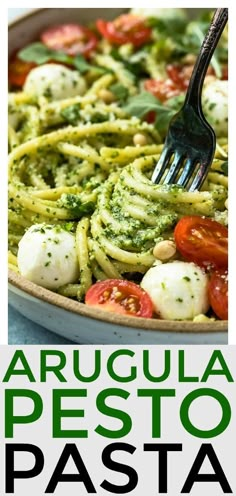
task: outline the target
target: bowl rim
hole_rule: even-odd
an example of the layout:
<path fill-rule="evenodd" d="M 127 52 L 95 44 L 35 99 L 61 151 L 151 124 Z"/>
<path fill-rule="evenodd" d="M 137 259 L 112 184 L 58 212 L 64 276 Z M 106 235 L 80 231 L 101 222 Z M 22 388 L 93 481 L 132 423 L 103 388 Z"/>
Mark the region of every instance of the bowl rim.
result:
<path fill-rule="evenodd" d="M 9 287 L 11 290 L 11 285 L 16 288 L 39 300 L 41 300 L 55 306 L 83 317 L 101 321 L 105 324 L 113 324 L 141 330 L 168 332 L 173 332 L 195 334 L 227 332 L 228 325 L 228 321 L 197 322 L 187 321 L 181 321 L 154 319 L 147 319 L 139 317 L 131 317 L 108 312 L 91 307 L 84 304 L 58 294 L 35 284 L 12 270 L 9 270 Z M 9 22 L 8 27 L 10 30 L 23 21 L 37 15 L 41 12 L 48 10 L 47 8 L 36 8 L 31 11 L 20 14 L 13 20 Z"/>
<path fill-rule="evenodd" d="M 132 317 L 104 311 L 84 304 L 66 297 L 37 285 L 12 270 L 9 270 L 9 284 L 33 297 L 65 310 L 82 316 L 88 318 L 101 321 L 105 324 L 112 324 L 124 326 L 137 329 L 152 331 L 175 332 L 181 333 L 186 332 L 190 334 L 194 333 L 206 333 L 227 332 L 228 321 L 197 322 L 187 321 L 181 321 L 154 319 L 149 319 L 138 317 Z"/>
<path fill-rule="evenodd" d="M 26 19 L 33 17 L 41 12 L 48 10 L 47 8 L 33 8 L 32 10 L 21 13 L 20 13 L 13 19 L 8 22 L 8 30 L 15 27 L 18 23 L 19 24 Z"/>

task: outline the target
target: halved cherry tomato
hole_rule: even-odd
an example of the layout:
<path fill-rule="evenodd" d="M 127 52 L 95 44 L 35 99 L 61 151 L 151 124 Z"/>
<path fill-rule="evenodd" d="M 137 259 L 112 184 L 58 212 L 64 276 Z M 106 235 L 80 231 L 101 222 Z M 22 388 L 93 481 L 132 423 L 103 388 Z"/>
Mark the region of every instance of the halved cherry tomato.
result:
<path fill-rule="evenodd" d="M 179 64 L 168 64 L 166 68 L 167 76 L 169 76 L 165 79 L 152 79 L 145 81 L 144 86 L 146 90 L 150 92 L 155 96 L 161 101 L 164 102 L 170 98 L 177 96 L 182 93 L 185 92 L 188 86 L 192 71 L 193 66 L 182 66 Z"/>
<path fill-rule="evenodd" d="M 178 223 L 175 228 L 174 233 L 175 241 L 178 249 L 184 258 L 201 266 L 207 267 L 226 268 L 228 263 L 228 229 L 219 223 L 210 219 L 199 216 L 184 216 Z"/>
<path fill-rule="evenodd" d="M 111 43 L 119 45 L 130 43 L 137 47 L 138 47 L 149 41 L 151 37 L 151 29 L 145 25 L 144 19 L 135 15 L 129 14 L 123 14 L 113 21 L 106 21 L 101 19 L 97 20 L 96 24 L 97 28 L 101 35 L 108 39 Z"/>
<path fill-rule="evenodd" d="M 101 281 L 94 284 L 86 293 L 85 302 L 87 304 L 106 311 L 117 313 L 130 316 L 151 318 L 153 313 L 153 307 L 152 302 L 148 294 L 136 284 L 127 280 L 111 279 L 109 280 Z"/>
<path fill-rule="evenodd" d="M 151 93 L 162 102 L 164 102 L 170 98 L 171 98 L 178 95 L 182 92 L 184 92 L 169 78 L 165 80 L 163 79 L 150 79 L 145 81 L 144 86 L 147 91 Z"/>
<path fill-rule="evenodd" d="M 208 291 L 210 304 L 215 313 L 217 317 L 223 320 L 228 320 L 228 275 L 227 271 L 222 270 L 218 270 L 212 274 L 209 284 Z"/>
<path fill-rule="evenodd" d="M 36 65 L 35 63 L 21 61 L 16 55 L 10 59 L 9 63 L 8 72 L 8 76 L 9 82 L 12 86 L 19 87 L 19 88 L 23 86 L 25 82 L 26 78 L 28 74 Z"/>
<path fill-rule="evenodd" d="M 91 30 L 86 27 L 82 26 L 78 24 L 64 24 L 60 25 L 53 26 L 49 28 L 41 34 L 41 41 L 48 47 L 54 50 L 60 50 L 69 55 L 74 56 L 77 54 L 82 54 L 85 56 L 89 56 L 92 51 L 96 48 L 98 41 L 97 37 Z"/>
<path fill-rule="evenodd" d="M 169 77 L 177 86 L 180 90 L 184 91 L 187 89 L 191 75 L 193 68 L 193 66 L 185 66 L 178 64 L 168 64 L 166 68 L 167 73 Z"/>
<path fill-rule="evenodd" d="M 228 65 L 224 65 L 222 69 L 222 79 L 224 80 L 228 80 Z"/>

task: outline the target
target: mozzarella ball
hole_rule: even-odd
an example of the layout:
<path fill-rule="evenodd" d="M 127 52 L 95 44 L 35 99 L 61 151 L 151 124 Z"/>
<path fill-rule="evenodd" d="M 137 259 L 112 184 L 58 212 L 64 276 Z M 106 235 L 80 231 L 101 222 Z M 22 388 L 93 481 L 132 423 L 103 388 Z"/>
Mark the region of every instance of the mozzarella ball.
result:
<path fill-rule="evenodd" d="M 153 303 L 156 312 L 162 319 L 171 320 L 191 320 L 197 315 L 206 313 L 209 307 L 208 292 L 208 278 L 201 268 L 193 263 L 179 261 L 176 261 L 164 264 L 159 264 L 149 269 L 143 278 L 140 286 L 148 293 Z"/>
<path fill-rule="evenodd" d="M 17 257 L 19 270 L 22 276 L 37 284 L 49 289 L 56 289 L 61 286 L 68 283 L 72 283 L 77 280 L 79 273 L 79 268 L 75 244 L 75 236 L 69 232 L 63 229 L 59 226 L 53 226 L 42 224 L 37 224 L 32 226 L 26 231 L 19 244 L 18 256 Z"/>
<path fill-rule="evenodd" d="M 29 95 L 36 98 L 44 96 L 50 100 L 59 100 L 79 95 L 83 95 L 86 91 L 86 83 L 83 77 L 81 77 L 78 71 L 75 71 L 58 64 L 45 64 L 31 70 L 26 79 L 24 86 L 24 92 Z"/>
<path fill-rule="evenodd" d="M 222 137 L 228 137 L 228 81 L 224 80 L 216 80 L 211 82 L 210 82 L 204 86 L 202 96 L 202 104 L 204 113 L 206 118 L 209 122 L 213 128 L 217 136 Z"/>

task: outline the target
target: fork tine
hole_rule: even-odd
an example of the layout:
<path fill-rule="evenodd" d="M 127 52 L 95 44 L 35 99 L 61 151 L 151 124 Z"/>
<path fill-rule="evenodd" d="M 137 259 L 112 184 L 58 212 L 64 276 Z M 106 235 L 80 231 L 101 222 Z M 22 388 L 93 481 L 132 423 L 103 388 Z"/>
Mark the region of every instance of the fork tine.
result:
<path fill-rule="evenodd" d="M 184 187 L 186 186 L 196 165 L 197 163 L 197 159 L 192 159 L 188 158 L 184 166 L 183 172 L 182 173 L 177 182 L 177 185 Z"/>
<path fill-rule="evenodd" d="M 158 162 L 155 168 L 151 179 L 153 183 L 159 183 L 160 180 L 168 164 L 170 159 L 173 152 L 172 151 L 169 147 L 165 146 L 164 147 Z"/>
<path fill-rule="evenodd" d="M 194 191 L 200 189 L 200 188 L 204 181 L 207 175 L 208 169 L 210 165 L 211 164 L 206 162 L 201 164 L 197 172 L 189 189 L 189 191 Z"/>
<path fill-rule="evenodd" d="M 183 163 L 183 156 L 176 152 L 174 158 L 174 159 L 166 176 L 164 182 L 163 180 L 163 184 L 172 184 L 176 178 L 177 176 L 182 163 Z"/>

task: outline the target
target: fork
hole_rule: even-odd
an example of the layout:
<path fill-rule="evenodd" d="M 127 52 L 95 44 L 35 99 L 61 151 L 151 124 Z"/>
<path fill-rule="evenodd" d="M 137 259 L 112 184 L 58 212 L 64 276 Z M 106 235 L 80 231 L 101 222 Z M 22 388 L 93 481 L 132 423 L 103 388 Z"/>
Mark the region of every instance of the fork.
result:
<path fill-rule="evenodd" d="M 179 112 L 171 119 L 163 150 L 153 173 L 152 178 L 153 183 L 159 183 L 165 172 L 170 167 L 162 184 L 169 185 L 174 184 L 177 178 L 176 184 L 181 187 L 188 187 L 189 191 L 193 191 L 200 188 L 206 176 L 213 159 L 216 145 L 216 141 L 215 132 L 205 118 L 202 110 L 201 97 L 203 84 L 210 61 L 228 19 L 228 8 L 221 8 L 216 10 L 208 31 L 204 39 L 192 73 L 185 99 L 183 106 Z M 178 178 L 182 166 L 183 170 Z M 173 162 L 170 161 L 173 155 Z"/>

